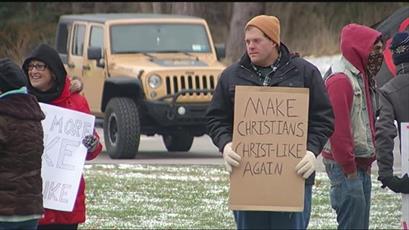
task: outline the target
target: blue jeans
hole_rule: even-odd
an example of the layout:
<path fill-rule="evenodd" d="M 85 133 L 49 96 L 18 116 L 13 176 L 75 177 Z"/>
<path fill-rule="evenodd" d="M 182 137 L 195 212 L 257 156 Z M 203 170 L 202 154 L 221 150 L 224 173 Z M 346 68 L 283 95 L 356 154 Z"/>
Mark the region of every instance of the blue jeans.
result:
<path fill-rule="evenodd" d="M 15 230 L 19 229 L 30 230 L 35 230 L 37 229 L 38 221 L 40 220 L 36 219 L 32 219 L 32 220 L 23 221 L 19 222 L 1 222 L 0 220 L 0 230 Z"/>
<path fill-rule="evenodd" d="M 339 229 L 368 229 L 369 227 L 370 204 L 371 190 L 372 185 L 371 181 L 371 177 L 365 170 L 359 169 L 357 171 L 357 178 L 348 179 L 344 174 L 341 166 L 333 161 L 323 160 L 327 174 L 331 182 L 330 199 L 332 208 L 336 211 L 338 226 Z"/>
<path fill-rule="evenodd" d="M 304 210 L 303 212 L 283 212 L 261 211 L 233 211 L 234 217 L 236 223 L 237 229 L 306 229 L 309 221 L 311 209 L 312 185 L 305 185 Z"/>

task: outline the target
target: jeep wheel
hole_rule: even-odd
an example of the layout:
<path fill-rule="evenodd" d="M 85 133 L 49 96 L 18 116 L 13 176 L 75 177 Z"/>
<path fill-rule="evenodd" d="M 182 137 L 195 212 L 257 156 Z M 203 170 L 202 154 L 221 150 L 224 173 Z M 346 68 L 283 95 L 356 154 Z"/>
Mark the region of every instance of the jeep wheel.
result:
<path fill-rule="evenodd" d="M 184 133 L 176 133 L 178 134 L 167 135 L 163 135 L 163 141 L 168 151 L 172 152 L 177 151 L 185 152 L 189 151 L 192 145 L 194 137 L 188 134 Z"/>
<path fill-rule="evenodd" d="M 140 125 L 138 109 L 133 99 L 121 97 L 122 98 L 114 98 L 109 101 L 106 108 L 103 127 L 104 129 L 104 136 L 106 148 L 110 157 L 113 159 L 129 159 L 134 158 L 138 150 L 140 139 Z"/>

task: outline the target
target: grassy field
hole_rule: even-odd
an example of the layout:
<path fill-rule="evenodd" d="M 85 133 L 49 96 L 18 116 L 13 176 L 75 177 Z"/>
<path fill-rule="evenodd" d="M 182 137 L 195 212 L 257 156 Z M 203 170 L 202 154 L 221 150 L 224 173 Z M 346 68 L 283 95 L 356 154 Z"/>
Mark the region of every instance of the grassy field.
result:
<path fill-rule="evenodd" d="M 84 171 L 87 183 L 87 221 L 78 228 L 83 229 L 133 229 L 137 228 L 164 229 L 190 229 L 194 228 L 229 229 L 235 228 L 232 212 L 227 208 L 228 190 L 228 174 L 222 166 L 198 166 L 192 165 L 176 166 L 136 165 L 86 165 Z M 395 229 L 399 228 L 401 197 L 386 189 L 381 189 L 375 175 L 372 175 L 373 187 L 370 226 L 371 229 Z M 309 229 L 333 229 L 337 227 L 335 213 L 331 208 L 329 202 L 329 182 L 325 173 L 317 173 L 316 184 L 313 188 L 313 204 Z"/>

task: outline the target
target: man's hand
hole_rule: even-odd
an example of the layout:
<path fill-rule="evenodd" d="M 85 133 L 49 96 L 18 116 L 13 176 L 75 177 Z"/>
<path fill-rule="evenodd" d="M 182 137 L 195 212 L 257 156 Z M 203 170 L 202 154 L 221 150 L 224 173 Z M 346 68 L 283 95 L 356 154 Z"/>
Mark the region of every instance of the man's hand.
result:
<path fill-rule="evenodd" d="M 233 151 L 232 146 L 232 142 L 230 142 L 226 144 L 223 150 L 223 157 L 225 165 L 226 170 L 230 173 L 232 172 L 232 167 L 236 167 L 239 166 L 241 159 L 240 155 Z"/>
<path fill-rule="evenodd" d="M 382 184 L 382 188 L 385 188 L 386 186 L 390 189 L 396 193 L 400 193 L 409 194 L 409 179 L 408 174 L 406 174 L 401 178 L 400 178 L 396 176 L 390 176 L 380 179 L 383 185 Z"/>
<path fill-rule="evenodd" d="M 316 158 L 313 152 L 307 150 L 305 155 L 301 161 L 296 165 L 296 168 L 297 174 L 301 175 L 304 179 L 306 179 L 315 171 L 316 165 Z"/>
<path fill-rule="evenodd" d="M 358 177 L 357 171 L 354 171 L 354 172 L 347 174 L 345 174 L 346 178 L 349 179 L 353 179 Z"/>

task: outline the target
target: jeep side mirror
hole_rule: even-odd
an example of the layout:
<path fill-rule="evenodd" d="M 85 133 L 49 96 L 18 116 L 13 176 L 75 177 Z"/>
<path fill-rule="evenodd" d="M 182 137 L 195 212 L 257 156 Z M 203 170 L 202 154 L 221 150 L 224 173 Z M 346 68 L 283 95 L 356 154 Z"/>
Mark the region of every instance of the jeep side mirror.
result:
<path fill-rule="evenodd" d="M 102 51 L 101 47 L 89 47 L 87 50 L 87 56 L 89 60 L 96 60 L 96 65 L 99 67 L 103 68 L 105 66 L 103 61 L 102 58 Z"/>
<path fill-rule="evenodd" d="M 219 61 L 224 58 L 225 58 L 225 48 L 224 44 L 220 43 L 219 44 L 215 44 L 216 54 L 217 58 Z"/>

